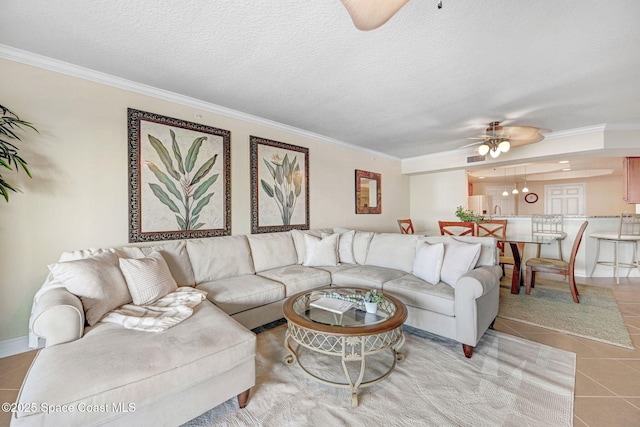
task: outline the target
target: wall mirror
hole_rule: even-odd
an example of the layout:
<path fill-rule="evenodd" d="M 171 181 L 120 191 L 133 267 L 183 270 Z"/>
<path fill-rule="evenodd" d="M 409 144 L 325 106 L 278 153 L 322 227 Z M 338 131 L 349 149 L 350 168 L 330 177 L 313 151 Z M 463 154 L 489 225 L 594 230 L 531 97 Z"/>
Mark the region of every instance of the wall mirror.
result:
<path fill-rule="evenodd" d="M 381 174 L 377 173 L 359 170 L 355 170 L 355 183 L 356 193 L 355 197 L 356 209 L 356 214 L 381 214 Z"/>

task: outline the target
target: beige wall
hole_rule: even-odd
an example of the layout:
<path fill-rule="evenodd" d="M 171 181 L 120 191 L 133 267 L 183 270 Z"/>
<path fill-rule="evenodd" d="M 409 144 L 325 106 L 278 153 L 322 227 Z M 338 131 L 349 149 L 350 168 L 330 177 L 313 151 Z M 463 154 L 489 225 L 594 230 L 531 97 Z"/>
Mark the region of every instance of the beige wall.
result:
<path fill-rule="evenodd" d="M 430 234 L 439 234 L 438 220 L 456 221 L 455 212 L 457 206 L 466 206 L 467 200 L 467 191 L 466 170 L 461 170 L 416 175 L 410 176 L 410 208 L 411 216 L 416 232 L 426 232 Z"/>
<path fill-rule="evenodd" d="M 409 178 L 401 175 L 399 161 L 323 141 L 309 136 L 218 114 L 104 85 L 7 60 L 0 60 L 0 72 L 4 81 L 0 88 L 0 102 L 36 125 L 40 133 L 27 134 L 21 150 L 33 173 L 33 180 L 26 179 L 23 174 L 2 174 L 20 187 L 25 194 L 11 194 L 10 204 L 1 203 L 0 214 L 2 237 L 0 245 L 0 341 L 26 335 L 32 297 L 47 275 L 46 265 L 56 261 L 63 250 L 126 245 L 128 240 L 127 107 L 231 130 L 232 180 L 232 234 L 248 234 L 250 229 L 249 136 L 254 135 L 310 148 L 310 219 L 312 228 L 339 226 L 381 231 L 397 231 L 396 219 L 409 215 Z M 354 172 L 356 168 L 382 174 L 382 215 L 355 215 Z M 202 119 L 195 119 L 195 113 L 202 114 Z"/>

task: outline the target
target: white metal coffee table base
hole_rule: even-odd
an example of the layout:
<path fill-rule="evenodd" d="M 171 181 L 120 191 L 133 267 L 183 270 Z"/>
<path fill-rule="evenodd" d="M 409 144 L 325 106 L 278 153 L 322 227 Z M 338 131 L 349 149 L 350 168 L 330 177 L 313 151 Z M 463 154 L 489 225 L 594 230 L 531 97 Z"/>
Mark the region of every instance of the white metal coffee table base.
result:
<path fill-rule="evenodd" d="M 352 398 L 352 407 L 356 407 L 358 403 L 357 393 L 359 388 L 366 387 L 379 383 L 390 375 L 397 363 L 404 361 L 404 355 L 399 351 L 404 343 L 405 339 L 401 326 L 391 330 L 377 334 L 367 335 L 341 335 L 311 330 L 301 327 L 289 321 L 284 341 L 285 346 L 289 354 L 285 358 L 286 365 L 298 364 L 304 372 L 312 378 L 320 382 L 331 386 L 350 389 Z M 347 383 L 343 383 L 331 381 L 321 377 L 309 371 L 299 360 L 300 345 L 314 352 L 340 357 Z M 393 362 L 387 371 L 377 378 L 369 381 L 363 382 L 365 372 L 367 356 L 382 352 L 387 350 L 393 353 Z M 347 368 L 347 362 L 360 362 L 359 376 L 354 382 Z M 291 339 L 298 344 L 294 349 L 291 345 Z"/>

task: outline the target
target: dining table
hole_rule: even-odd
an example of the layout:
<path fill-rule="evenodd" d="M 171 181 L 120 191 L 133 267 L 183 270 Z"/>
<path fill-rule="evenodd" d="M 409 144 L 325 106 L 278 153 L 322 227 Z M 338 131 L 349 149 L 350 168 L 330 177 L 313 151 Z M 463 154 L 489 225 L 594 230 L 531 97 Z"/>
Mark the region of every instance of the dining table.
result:
<path fill-rule="evenodd" d="M 551 235 L 514 234 L 508 234 L 503 238 L 499 238 L 498 240 L 509 244 L 511 249 L 514 261 L 514 265 L 512 274 L 511 293 L 514 294 L 518 294 L 522 285 L 524 285 L 524 274 L 525 272 L 522 263 L 525 244 L 534 244 L 539 245 L 543 244 L 547 245 L 553 242 L 557 239 L 557 236 Z"/>

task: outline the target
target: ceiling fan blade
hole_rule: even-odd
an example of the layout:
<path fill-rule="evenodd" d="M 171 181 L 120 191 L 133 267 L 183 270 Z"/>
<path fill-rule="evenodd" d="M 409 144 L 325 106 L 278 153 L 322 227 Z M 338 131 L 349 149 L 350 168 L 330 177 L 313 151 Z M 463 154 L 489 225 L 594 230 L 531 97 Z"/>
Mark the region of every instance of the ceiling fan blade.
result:
<path fill-rule="evenodd" d="M 479 142 L 475 142 L 468 144 L 464 145 L 458 148 L 458 149 L 462 149 L 467 148 L 472 146 L 481 145 L 482 143 L 482 141 L 477 141 Z"/>

